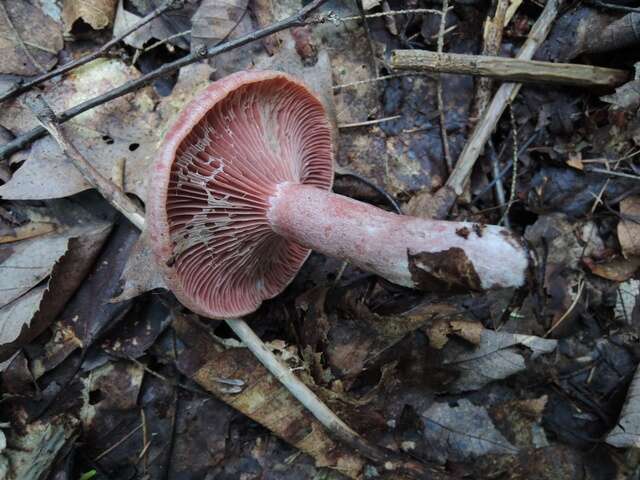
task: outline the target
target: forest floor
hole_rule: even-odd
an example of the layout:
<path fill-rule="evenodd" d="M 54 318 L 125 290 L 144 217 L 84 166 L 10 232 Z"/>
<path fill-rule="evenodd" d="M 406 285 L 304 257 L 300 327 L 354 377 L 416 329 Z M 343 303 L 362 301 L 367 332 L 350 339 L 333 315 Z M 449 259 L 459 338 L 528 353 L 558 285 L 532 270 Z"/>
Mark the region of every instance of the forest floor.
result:
<path fill-rule="evenodd" d="M 485 0 L 355 0 L 322 2 L 295 26 L 240 46 L 229 44 L 302 10 L 301 0 L 120 0 L 2 0 L 0 10 L 0 478 L 10 480 L 451 478 L 587 480 L 640 479 L 640 114 L 640 8 L 635 1 Z M 150 167 L 168 125 L 195 94 L 211 82 L 244 69 L 282 70 L 302 79 L 320 96 L 331 118 L 336 150 L 334 191 L 403 215 L 473 222 L 481 236 L 483 225 L 502 225 L 525 239 L 533 260 L 526 287 L 467 293 L 419 292 L 393 284 L 336 259 L 313 252 L 288 288 L 245 319 L 272 352 L 374 450 L 388 452 L 396 464 L 353 446 L 319 424 L 234 335 L 227 323 L 190 314 L 165 288 L 143 234 L 100 195 L 39 125 L 30 100 L 38 92 L 57 114 L 56 122 L 84 158 L 142 208 L 147 196 Z M 91 61 L 49 79 L 47 73 L 100 50 Z M 504 64 L 492 57 L 517 57 L 523 62 Z M 225 52 L 202 59 L 219 45 Z"/>

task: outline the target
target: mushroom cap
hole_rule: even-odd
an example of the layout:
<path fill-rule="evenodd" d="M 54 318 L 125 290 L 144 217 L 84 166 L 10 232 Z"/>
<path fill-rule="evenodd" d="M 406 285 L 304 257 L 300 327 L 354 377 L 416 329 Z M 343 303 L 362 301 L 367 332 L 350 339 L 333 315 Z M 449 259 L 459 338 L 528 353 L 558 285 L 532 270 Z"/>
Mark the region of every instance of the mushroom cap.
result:
<path fill-rule="evenodd" d="M 181 303 L 195 312 L 210 318 L 225 318 L 241 316 L 255 311 L 263 301 L 281 293 L 295 276 L 310 253 L 309 249 L 274 233 L 267 217 L 270 201 L 279 184 L 286 182 L 307 184 L 329 191 L 333 178 L 333 154 L 330 124 L 322 104 L 307 86 L 285 73 L 269 71 L 251 71 L 233 74 L 213 83 L 196 96 L 184 109 L 168 131 L 154 161 L 147 197 L 147 227 L 151 246 L 167 284 Z"/>

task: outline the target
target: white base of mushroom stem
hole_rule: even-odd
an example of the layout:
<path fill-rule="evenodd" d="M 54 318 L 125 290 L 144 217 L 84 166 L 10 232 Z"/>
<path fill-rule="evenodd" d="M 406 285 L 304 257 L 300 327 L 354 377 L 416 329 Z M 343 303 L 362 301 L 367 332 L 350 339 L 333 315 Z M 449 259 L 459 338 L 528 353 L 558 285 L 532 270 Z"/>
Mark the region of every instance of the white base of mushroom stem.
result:
<path fill-rule="evenodd" d="M 285 183 L 278 186 L 277 192 L 271 199 L 269 218 L 276 232 L 321 253 L 346 260 L 362 269 L 376 274 L 394 283 L 421 290 L 436 291 L 459 291 L 514 287 L 521 287 L 526 283 L 529 255 L 524 243 L 511 232 L 501 227 L 465 222 L 452 222 L 420 219 L 415 217 L 397 215 L 355 200 L 310 186 Z"/>

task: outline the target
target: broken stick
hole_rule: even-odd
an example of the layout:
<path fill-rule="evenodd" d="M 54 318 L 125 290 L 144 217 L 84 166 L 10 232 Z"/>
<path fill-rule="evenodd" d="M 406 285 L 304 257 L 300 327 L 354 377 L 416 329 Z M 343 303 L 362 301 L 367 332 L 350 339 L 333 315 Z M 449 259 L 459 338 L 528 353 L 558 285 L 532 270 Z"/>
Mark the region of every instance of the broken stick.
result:
<path fill-rule="evenodd" d="M 497 91 L 490 104 L 484 112 L 464 148 L 452 173 L 446 182 L 446 188 L 453 191 L 457 195 L 461 195 L 472 171 L 473 167 L 506 107 L 515 97 L 521 88 L 521 83 L 504 83 Z M 528 38 L 523 45 L 518 55 L 519 60 L 530 60 L 547 36 L 557 16 L 563 0 L 548 0 L 543 11 L 531 30 Z"/>
<path fill-rule="evenodd" d="M 490 56 L 443 53 L 421 50 L 394 50 L 391 56 L 391 64 L 393 68 L 400 70 L 411 70 L 424 71 L 432 73 L 445 73 L 462 74 L 495 78 L 516 82 L 529 83 L 549 83 L 589 87 L 617 87 L 630 80 L 630 73 L 624 70 L 577 64 L 559 63 Z"/>

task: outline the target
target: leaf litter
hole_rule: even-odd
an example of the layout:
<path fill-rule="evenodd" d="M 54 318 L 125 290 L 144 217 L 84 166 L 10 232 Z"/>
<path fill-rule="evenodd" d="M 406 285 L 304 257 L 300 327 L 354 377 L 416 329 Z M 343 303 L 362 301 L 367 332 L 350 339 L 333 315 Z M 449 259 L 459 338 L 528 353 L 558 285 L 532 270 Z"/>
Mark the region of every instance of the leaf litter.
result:
<path fill-rule="evenodd" d="M 453 477 L 476 474 L 481 478 L 620 478 L 637 468 L 622 449 L 637 446 L 638 282 L 639 253 L 635 243 L 638 164 L 637 80 L 606 94 L 526 85 L 496 129 L 465 194 L 449 217 L 493 224 L 501 221 L 490 149 L 508 192 L 512 167 L 518 169 L 508 221 L 528 242 L 537 263 L 525 290 L 463 295 L 421 294 L 388 284 L 349 266 L 314 253 L 290 287 L 247 319 L 271 350 L 343 419 L 371 443 L 441 466 Z M 101 478 L 376 478 L 385 475 L 364 456 L 336 440 L 233 338 L 224 324 L 187 314 L 163 288 L 144 238 L 110 211 L 47 136 L 3 162 L 0 190 L 0 267 L 22 267 L 0 277 L 1 384 L 0 469 L 8 478 L 78 478 L 92 471 Z M 406 211 L 428 217 L 449 174 L 444 161 L 434 77 L 423 74 L 396 76 L 384 62 L 395 48 L 433 48 L 440 17 L 429 13 L 410 13 L 416 2 L 362 2 L 367 13 L 406 10 L 392 16 L 367 18 L 365 29 L 356 6 L 330 1 L 331 21 L 282 32 L 207 61 L 184 67 L 159 90 L 157 83 L 79 115 L 64 126 L 72 142 L 107 177 L 124 180 L 124 189 L 145 202 L 148 166 L 166 127 L 185 103 L 209 82 L 243 68 L 274 68 L 300 76 L 321 95 L 334 123 L 338 166 L 350 180 L 336 182 L 336 191 L 389 208 L 388 194 Z M 186 1 L 181 9 L 168 11 L 124 39 L 117 52 L 44 84 L 40 90 L 57 113 L 202 46 L 240 37 L 298 10 L 299 2 Z M 122 32 L 159 5 L 156 1 L 96 1 L 90 12 L 88 2 L 68 2 L 57 21 L 46 2 L 8 2 L 42 20 L 38 29 L 25 33 L 23 13 L 10 18 L 20 36 L 2 35 L 8 74 L 33 75 L 42 72 L 34 62 L 18 65 L 21 41 L 45 71 L 79 53 L 71 48 L 88 38 L 98 44 Z M 625 16 L 581 6 L 562 14 L 539 53 L 541 60 L 582 61 L 628 69 L 639 59 L 623 49 L 610 59 L 588 53 L 609 48 L 584 34 Z M 474 86 L 472 77 L 445 75 L 444 116 L 452 159 L 458 157 L 477 119 L 470 117 Z M 445 49 L 458 54 L 480 51 L 485 6 L 459 1 L 448 16 Z M 20 98 L 4 102 L 0 122 L 7 141 L 37 125 Z M 533 3 L 522 3 L 504 34 L 503 54 L 515 51 L 540 11 Z M 515 160 L 511 154 L 514 124 L 521 152 Z M 71 45 L 59 55 L 63 22 Z M 8 88 L 16 78 L 1 77 L 0 90 Z M 50 52 L 37 48 L 46 32 Z"/>

